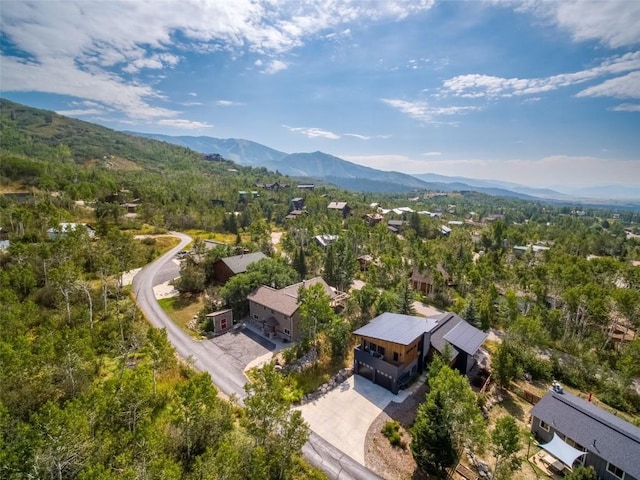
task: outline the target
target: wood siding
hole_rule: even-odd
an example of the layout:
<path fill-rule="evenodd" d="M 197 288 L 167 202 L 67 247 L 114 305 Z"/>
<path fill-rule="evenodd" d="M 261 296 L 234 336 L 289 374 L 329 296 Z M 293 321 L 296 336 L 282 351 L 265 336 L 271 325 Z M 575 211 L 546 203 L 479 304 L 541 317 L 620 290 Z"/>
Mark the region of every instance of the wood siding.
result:
<path fill-rule="evenodd" d="M 392 342 L 377 339 L 369 337 L 362 337 L 362 346 L 365 350 L 369 350 L 372 343 L 379 347 L 384 348 L 383 360 L 387 362 L 396 365 L 408 366 L 416 360 L 421 337 L 419 337 L 409 345 L 403 345 Z M 394 353 L 398 353 L 398 360 L 394 360 Z M 375 348 L 378 353 L 380 348 Z"/>

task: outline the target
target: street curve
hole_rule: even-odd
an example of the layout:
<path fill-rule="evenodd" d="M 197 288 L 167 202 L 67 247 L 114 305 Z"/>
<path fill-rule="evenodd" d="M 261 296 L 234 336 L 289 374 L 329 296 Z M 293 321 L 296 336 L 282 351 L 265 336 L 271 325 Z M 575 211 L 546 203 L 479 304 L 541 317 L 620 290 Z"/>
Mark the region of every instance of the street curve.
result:
<path fill-rule="evenodd" d="M 179 355 L 193 365 L 197 370 L 208 372 L 217 388 L 224 394 L 235 398 L 241 405 L 246 395 L 244 387 L 247 380 L 243 372 L 230 368 L 225 359 L 225 352 L 211 342 L 198 342 L 176 325 L 158 304 L 153 291 L 154 279 L 160 271 L 177 253 L 185 248 L 193 240 L 189 236 L 179 232 L 169 232 L 180 240 L 179 244 L 138 272 L 133 280 L 133 290 L 137 305 L 150 323 L 156 327 L 166 329 L 168 338 Z M 308 442 L 303 446 L 303 453 L 308 462 L 323 470 L 328 477 L 337 480 L 380 480 L 379 476 L 336 448 L 314 432 L 311 432 Z"/>

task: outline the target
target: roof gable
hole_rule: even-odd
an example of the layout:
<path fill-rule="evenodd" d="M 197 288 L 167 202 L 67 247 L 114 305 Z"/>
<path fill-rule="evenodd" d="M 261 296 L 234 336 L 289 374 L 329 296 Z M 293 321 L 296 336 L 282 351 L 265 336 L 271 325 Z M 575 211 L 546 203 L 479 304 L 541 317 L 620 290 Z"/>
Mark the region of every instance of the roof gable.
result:
<path fill-rule="evenodd" d="M 531 415 L 550 425 L 557 431 L 567 436 L 595 455 L 617 466 L 633 477 L 640 478 L 640 463 L 638 459 L 640 455 L 640 429 L 599 407 L 570 393 L 558 393 L 550 391 L 531 409 Z"/>
<path fill-rule="evenodd" d="M 470 355 L 474 355 L 480 347 L 488 335 L 465 321 L 463 321 L 458 323 L 448 332 L 444 335 L 444 339 L 458 349 Z"/>
<path fill-rule="evenodd" d="M 259 304 L 288 316 L 292 316 L 298 308 L 298 294 L 300 287 L 308 288 L 313 285 L 317 284 L 321 284 L 328 296 L 332 299 L 337 295 L 326 282 L 320 277 L 316 277 L 311 279 L 288 286 L 281 289 L 277 290 L 268 286 L 262 286 L 250 294 L 247 298 L 252 301 Z"/>
<path fill-rule="evenodd" d="M 347 206 L 347 202 L 339 202 L 333 201 L 329 203 L 328 208 L 331 209 L 337 209 L 341 210 L 345 208 Z"/>

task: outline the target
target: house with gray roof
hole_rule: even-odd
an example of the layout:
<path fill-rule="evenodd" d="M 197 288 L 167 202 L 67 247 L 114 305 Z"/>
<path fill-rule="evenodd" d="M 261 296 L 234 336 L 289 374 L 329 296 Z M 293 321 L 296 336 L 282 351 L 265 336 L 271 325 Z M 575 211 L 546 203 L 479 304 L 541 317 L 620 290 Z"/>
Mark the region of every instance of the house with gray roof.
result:
<path fill-rule="evenodd" d="M 474 327 L 454 313 L 448 312 L 426 317 L 414 316 L 385 312 L 354 332 L 360 341 L 354 350 L 354 372 L 396 393 L 405 386 L 411 377 L 422 372 L 427 362 L 436 354 L 441 355 L 448 351 L 449 355 L 448 362 L 465 375 L 474 364 L 474 356 L 488 335 Z"/>
<path fill-rule="evenodd" d="M 566 392 L 557 384 L 531 409 L 531 430 L 543 450 L 551 456 L 551 465 L 556 465 L 556 470 L 568 470 L 580 464 L 591 466 L 595 469 L 598 479 L 605 480 L 640 480 L 640 428 L 633 425 L 586 400 Z"/>
<path fill-rule="evenodd" d="M 299 339 L 301 334 L 298 295 L 300 287 L 307 288 L 320 283 L 331 300 L 333 306 L 342 296 L 332 288 L 320 276 L 288 286 L 278 290 L 268 286 L 261 286 L 248 296 L 250 316 L 252 321 L 263 330 L 264 335 L 278 337 L 288 341 L 295 341 Z"/>
<path fill-rule="evenodd" d="M 249 265 L 260 260 L 267 258 L 267 256 L 261 252 L 250 253 L 222 258 L 218 259 L 213 265 L 215 282 L 225 283 L 233 276 L 240 273 L 245 273 Z"/>

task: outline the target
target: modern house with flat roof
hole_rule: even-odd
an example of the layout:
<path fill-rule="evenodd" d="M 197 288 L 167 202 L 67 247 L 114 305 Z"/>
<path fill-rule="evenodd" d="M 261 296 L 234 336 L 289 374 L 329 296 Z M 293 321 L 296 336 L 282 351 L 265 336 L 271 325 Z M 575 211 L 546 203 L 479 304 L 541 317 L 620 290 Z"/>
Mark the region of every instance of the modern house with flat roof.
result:
<path fill-rule="evenodd" d="M 556 470 L 565 470 L 581 464 L 594 467 L 599 480 L 640 480 L 640 428 L 579 397 L 563 391 L 561 387 L 555 386 L 531 410 L 531 430 L 540 445 L 552 458 Z"/>
<path fill-rule="evenodd" d="M 426 317 L 412 316 L 386 312 L 373 319 L 366 325 L 353 332 L 361 340 L 354 350 L 354 372 L 396 393 L 406 384 L 413 375 L 422 372 L 425 365 L 436 353 L 442 355 L 448 350 L 450 355 L 449 363 L 465 375 L 474 364 L 474 356 L 488 335 L 469 324 L 455 313 L 447 312 L 438 315 Z"/>

